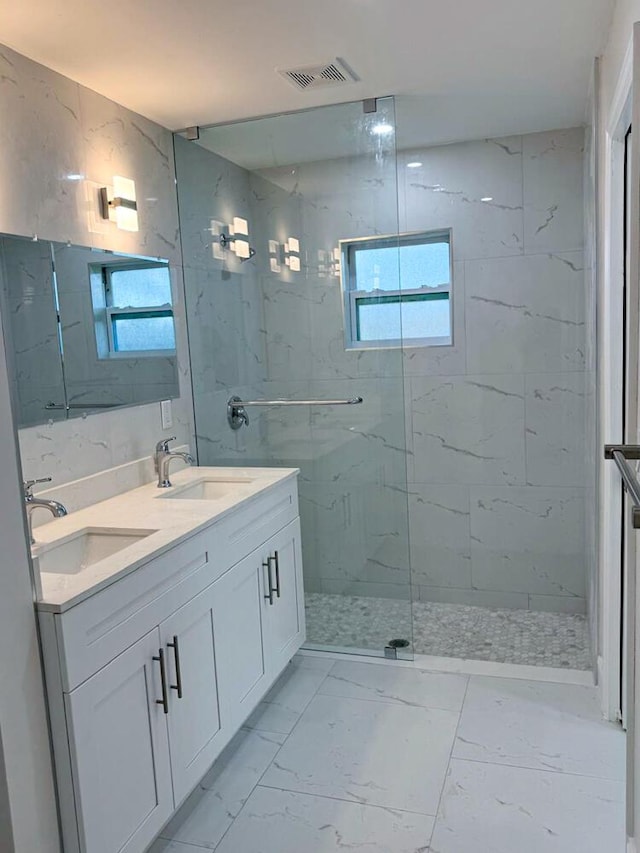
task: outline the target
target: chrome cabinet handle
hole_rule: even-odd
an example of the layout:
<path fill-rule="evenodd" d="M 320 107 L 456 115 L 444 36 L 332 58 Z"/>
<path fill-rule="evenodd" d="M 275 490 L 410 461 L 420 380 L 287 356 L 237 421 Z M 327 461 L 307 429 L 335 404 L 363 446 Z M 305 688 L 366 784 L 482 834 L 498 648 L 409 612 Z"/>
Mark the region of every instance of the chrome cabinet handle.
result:
<path fill-rule="evenodd" d="M 165 716 L 169 713 L 168 696 L 166 676 L 166 671 L 164 654 L 164 650 L 160 647 L 158 656 L 153 656 L 153 660 L 159 662 L 160 668 L 162 691 L 162 698 L 155 700 L 156 704 L 162 704 Z"/>
<path fill-rule="evenodd" d="M 275 560 L 275 569 L 276 587 L 275 589 L 277 597 L 280 598 L 281 596 L 280 579 L 279 554 L 277 550 L 275 550 L 273 558 L 269 558 Z"/>
<path fill-rule="evenodd" d="M 183 693 L 180 661 L 178 636 L 174 634 L 172 642 L 167 643 L 167 647 L 174 649 L 174 657 L 176 676 L 176 684 L 171 684 L 170 688 L 177 691 L 178 698 L 183 698 Z"/>
<path fill-rule="evenodd" d="M 272 575 L 271 566 L 271 557 L 268 557 L 266 562 L 262 562 L 263 568 L 267 568 L 268 580 L 268 593 L 264 596 L 265 600 L 268 600 L 270 605 L 274 605 L 274 591 Z"/>

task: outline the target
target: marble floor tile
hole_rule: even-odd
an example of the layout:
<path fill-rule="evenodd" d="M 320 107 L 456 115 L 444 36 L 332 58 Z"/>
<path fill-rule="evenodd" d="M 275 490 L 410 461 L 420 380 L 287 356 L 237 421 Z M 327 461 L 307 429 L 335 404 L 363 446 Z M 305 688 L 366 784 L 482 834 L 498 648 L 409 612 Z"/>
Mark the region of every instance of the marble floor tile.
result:
<path fill-rule="evenodd" d="M 327 674 L 333 668 L 336 663 L 335 659 L 330 657 L 323 657 L 305 654 L 296 654 L 290 663 L 295 666 L 320 672 Z"/>
<path fill-rule="evenodd" d="M 272 733 L 241 730 L 228 746 L 202 781 L 199 786 L 183 807 L 162 832 L 164 838 L 214 849 L 242 808 L 247 799 L 285 740 L 287 735 Z"/>
<path fill-rule="evenodd" d="M 433 817 L 350 802 L 267 788 L 258 786 L 251 796 L 242 813 L 217 849 L 219 853 L 336 853 L 347 850 L 361 850 L 370 853 L 426 853 L 433 826 Z"/>
<path fill-rule="evenodd" d="M 304 663 L 304 656 L 299 656 L 290 664 L 246 722 L 245 727 L 262 731 L 289 734 L 326 677 L 326 667 Z"/>
<path fill-rule="evenodd" d="M 335 665 L 318 691 L 322 695 L 379 701 L 400 705 L 420 706 L 458 712 L 461 710 L 468 680 L 466 676 L 454 675 L 417 670 L 397 668 L 393 666 L 353 662 L 339 661 Z"/>
<path fill-rule="evenodd" d="M 596 688 L 551 683 L 472 676 L 469 683 L 453 753 L 454 757 L 459 758 L 618 780 L 624 779 L 625 763 L 625 738 L 619 726 L 602 722 Z"/>
<path fill-rule="evenodd" d="M 475 850 L 487 853 L 571 853 L 625 853 L 624 816 L 624 784 L 615 781 L 453 759 L 451 763 L 430 847 L 431 853 L 470 853 Z"/>
<path fill-rule="evenodd" d="M 319 695 L 312 700 L 295 729 L 260 782 L 266 786 L 427 814 L 435 815 L 459 717 L 458 713 L 420 707 Z"/>

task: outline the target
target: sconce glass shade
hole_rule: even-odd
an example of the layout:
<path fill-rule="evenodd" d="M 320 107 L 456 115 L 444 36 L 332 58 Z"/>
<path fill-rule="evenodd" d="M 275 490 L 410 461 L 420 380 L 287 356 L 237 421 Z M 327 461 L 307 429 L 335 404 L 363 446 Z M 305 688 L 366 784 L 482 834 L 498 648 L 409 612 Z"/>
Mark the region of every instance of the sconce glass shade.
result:
<path fill-rule="evenodd" d="M 119 176 L 114 176 L 113 188 L 115 200 L 121 200 L 127 202 L 127 204 L 119 204 L 114 206 L 115 212 L 115 220 L 118 228 L 127 231 L 135 232 L 139 231 L 136 198 L 135 181 Z"/>
<path fill-rule="evenodd" d="M 281 269 L 280 245 L 277 240 L 269 240 L 268 243 L 270 262 L 270 270 L 274 273 L 279 273 Z"/>
<path fill-rule="evenodd" d="M 240 235 L 243 236 L 248 236 L 248 222 L 246 219 L 239 217 L 234 217 L 232 225 L 232 232 L 234 236 Z"/>
<path fill-rule="evenodd" d="M 299 239 L 292 237 L 290 237 L 286 246 L 288 252 L 295 253 L 299 253 L 300 249 Z"/>
<path fill-rule="evenodd" d="M 240 239 L 236 236 L 234 240 L 233 248 L 235 253 L 238 258 L 247 259 L 251 257 L 250 246 L 249 241 Z"/>

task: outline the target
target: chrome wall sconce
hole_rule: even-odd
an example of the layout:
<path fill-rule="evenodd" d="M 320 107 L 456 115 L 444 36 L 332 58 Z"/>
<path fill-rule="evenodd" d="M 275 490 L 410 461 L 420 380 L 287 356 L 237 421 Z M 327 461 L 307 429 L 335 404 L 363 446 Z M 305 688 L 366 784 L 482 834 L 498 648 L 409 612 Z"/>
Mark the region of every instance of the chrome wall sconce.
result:
<path fill-rule="evenodd" d="M 320 277 L 331 276 L 339 277 L 341 273 L 341 251 L 338 246 L 332 250 L 318 250 L 318 272 Z"/>
<path fill-rule="evenodd" d="M 114 175 L 112 187 L 102 187 L 99 191 L 100 212 L 103 219 L 114 222 L 120 230 L 135 232 L 139 231 L 137 208 L 135 182 L 129 179 Z"/>
<path fill-rule="evenodd" d="M 240 217 L 234 217 L 232 222 L 228 227 L 228 233 L 222 230 L 216 235 L 216 230 L 221 227 L 219 223 L 212 223 L 212 231 L 218 238 L 219 245 L 223 251 L 230 250 L 243 262 L 255 256 L 256 252 L 254 248 L 250 246 L 249 237 L 248 221 Z M 214 257 L 220 257 L 224 253 L 216 253 L 214 247 Z"/>
<path fill-rule="evenodd" d="M 290 270 L 298 272 L 301 268 L 300 249 L 300 244 L 298 239 L 290 236 L 284 245 L 284 255 L 285 263 L 289 268 Z"/>
<path fill-rule="evenodd" d="M 281 272 L 283 265 L 296 272 L 301 271 L 300 243 L 298 239 L 290 236 L 283 245 L 275 240 L 269 240 L 269 250 L 270 268 L 272 272 L 277 273 Z"/>

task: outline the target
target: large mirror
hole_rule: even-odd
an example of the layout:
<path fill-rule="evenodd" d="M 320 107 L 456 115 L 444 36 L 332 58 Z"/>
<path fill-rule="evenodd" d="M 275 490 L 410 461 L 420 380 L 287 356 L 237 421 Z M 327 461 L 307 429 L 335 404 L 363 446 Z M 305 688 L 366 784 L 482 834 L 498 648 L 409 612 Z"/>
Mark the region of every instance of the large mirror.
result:
<path fill-rule="evenodd" d="M 0 291 L 2 314 L 18 427 L 26 427 L 98 411 L 174 398 L 179 395 L 172 290 L 172 272 L 167 261 L 124 255 L 94 249 L 4 235 L 0 239 Z"/>

